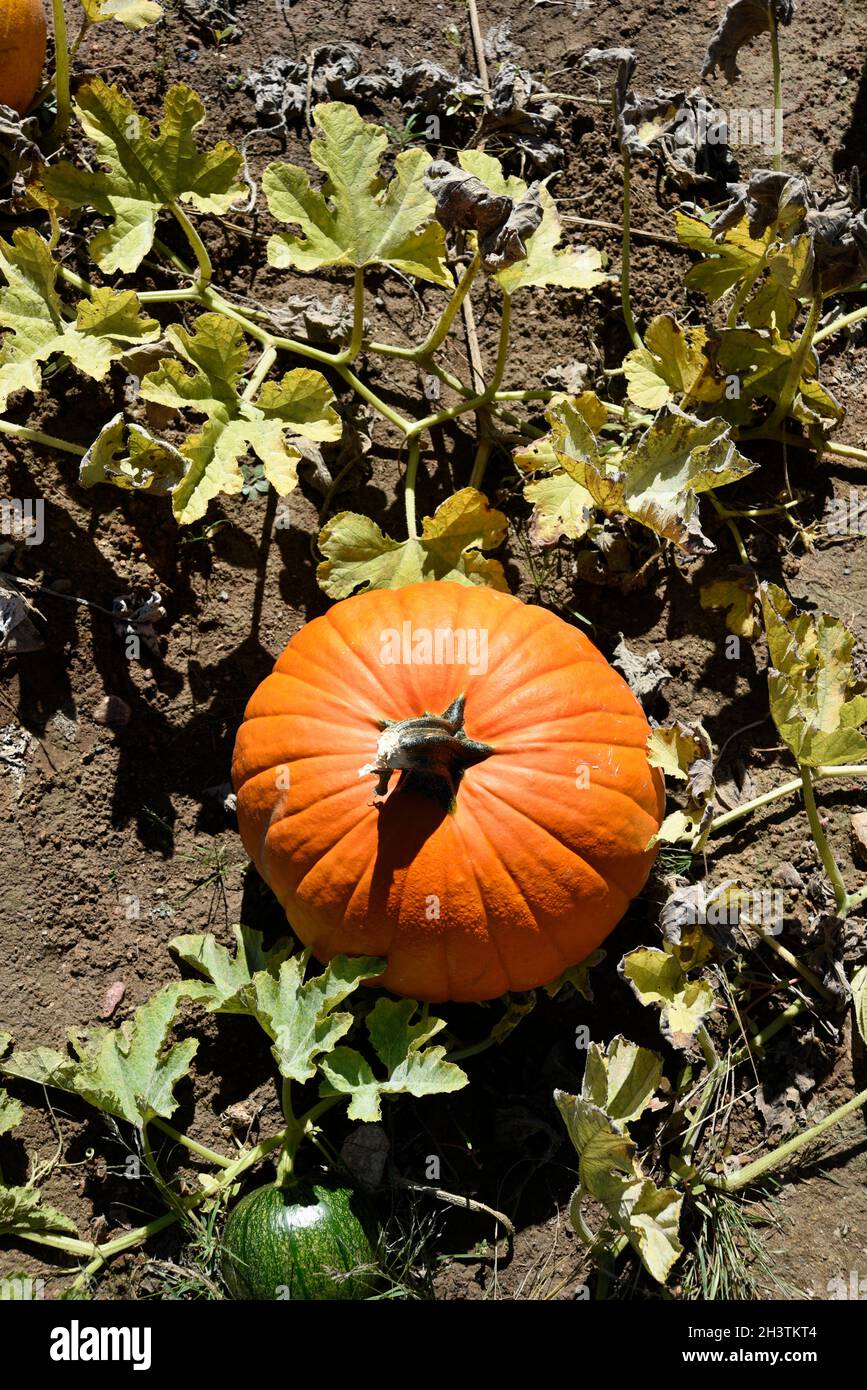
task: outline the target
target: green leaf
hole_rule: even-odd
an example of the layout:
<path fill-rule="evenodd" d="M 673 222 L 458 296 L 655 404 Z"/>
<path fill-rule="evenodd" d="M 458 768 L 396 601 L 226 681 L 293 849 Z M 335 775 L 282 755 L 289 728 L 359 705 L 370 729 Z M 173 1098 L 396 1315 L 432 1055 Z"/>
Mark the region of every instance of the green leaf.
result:
<path fill-rule="evenodd" d="M 210 933 L 175 937 L 168 945 L 184 963 L 204 977 L 210 985 L 195 997 L 211 1012 L 249 1013 L 251 1009 L 249 995 L 244 993 L 251 984 L 255 975 L 261 972 L 276 974 L 281 964 L 294 949 L 288 940 L 281 940 L 268 953 L 263 950 L 263 934 L 240 924 L 233 928 L 235 951 L 233 955 Z"/>
<path fill-rule="evenodd" d="M 76 1094 L 99 1109 L 141 1127 L 156 1116 L 170 1117 L 178 1104 L 173 1093 L 175 1085 L 187 1074 L 199 1044 L 191 1038 L 170 1047 L 167 1043 L 182 997 L 194 994 L 197 987 L 182 983 L 171 983 L 162 989 L 136 1011 L 132 1019 L 117 1029 L 97 1027 L 86 1036 L 70 1035 L 74 1057 L 43 1047 L 30 1052 L 15 1051 L 0 1067 L 8 1074 Z"/>
<path fill-rule="evenodd" d="M 300 450 L 288 441 L 295 435 L 319 442 L 340 438 L 341 423 L 333 407 L 334 396 L 323 374 L 307 368 L 293 369 L 278 382 L 266 382 L 253 400 L 238 390 L 248 351 L 242 326 L 218 312 L 199 315 L 192 333 L 174 324 L 165 335 L 181 360 L 165 359 L 141 381 L 141 397 L 171 408 L 186 409 L 208 417 L 204 429 L 186 439 L 180 451 L 187 462 L 186 473 L 173 489 L 173 507 L 177 521 L 187 525 L 205 514 L 209 501 L 219 494 L 238 494 L 245 483 L 239 461 L 251 450 L 260 458 L 265 477 L 282 496 L 296 487 Z"/>
<path fill-rule="evenodd" d="M 8 1133 L 20 1123 L 23 1117 L 23 1107 L 20 1101 L 9 1096 L 5 1090 L 0 1089 L 0 1135 Z"/>
<path fill-rule="evenodd" d="M 93 239 L 89 251 L 105 273 L 135 271 L 152 247 L 158 213 L 176 202 L 186 202 L 202 212 L 226 213 L 245 191 L 237 180 L 243 161 L 240 152 L 223 140 L 207 152 L 199 150 L 194 136 L 206 113 L 200 97 L 187 86 L 177 85 L 168 90 L 158 134 L 152 135 L 148 122 L 118 89 L 94 77 L 78 88 L 75 110 L 85 132 L 97 147 L 98 159 L 109 168 L 91 173 L 64 161 L 45 169 L 42 180 L 48 193 L 66 208 L 95 207 L 111 224 Z"/>
<path fill-rule="evenodd" d="M 300 228 L 300 234 L 276 233 L 267 244 L 270 264 L 307 271 L 342 265 L 357 267 L 386 264 L 404 273 L 451 288 L 453 283 L 444 261 L 445 241 L 443 229 L 431 220 L 436 204 L 422 181 L 431 157 L 421 147 L 404 151 L 396 157 L 394 177 L 388 185 L 380 175 L 381 160 L 389 141 L 383 127 L 363 121 L 354 107 L 340 102 L 317 105 L 313 119 L 321 137 L 311 140 L 310 158 L 327 177 L 321 191 L 311 185 L 308 174 L 297 165 L 273 164 L 266 169 L 262 183 L 270 211 L 277 220 Z"/>
<path fill-rule="evenodd" d="M 68 322 L 56 285 L 57 269 L 47 244 L 33 229 L 16 230 L 11 244 L 0 241 L 0 270 L 7 283 L 0 293 L 0 327 L 7 329 L 0 351 L 0 409 L 4 409 L 11 393 L 22 388 L 38 394 L 42 384 L 41 365 L 60 354 L 85 374 L 100 381 L 107 373 L 112 361 L 122 354 L 124 343 L 149 341 L 159 335 L 159 324 L 141 314 L 141 307 L 135 293 L 98 289 L 92 300 L 79 303 L 75 323 Z"/>
<path fill-rule="evenodd" d="M 0 1236 L 10 1236 L 43 1233 L 56 1233 L 60 1232 L 76 1235 L 76 1228 L 71 1219 L 44 1202 L 40 1193 L 33 1187 L 6 1187 L 0 1184 Z"/>
<path fill-rule="evenodd" d="M 256 973 L 243 995 L 249 1011 L 258 1021 L 273 1041 L 272 1052 L 285 1079 L 302 1082 L 314 1078 L 322 1058 L 330 1054 L 352 1025 L 354 1016 L 348 1012 L 335 1013 L 334 1009 L 365 980 L 381 975 L 386 963 L 378 958 L 335 957 L 320 975 L 303 982 L 308 956 L 306 952 L 283 961 L 276 977 L 264 970 Z"/>
<path fill-rule="evenodd" d="M 702 253 L 704 259 L 689 269 L 684 282 L 687 288 L 702 291 L 711 302 L 715 302 L 741 281 L 755 274 L 772 238 L 772 229 L 768 230 L 760 241 L 750 236 L 747 218 L 725 232 L 720 240 L 714 237 L 707 223 L 677 210 L 675 214 L 676 233 L 680 243 Z"/>
<path fill-rule="evenodd" d="M 757 465 L 738 452 L 731 438 L 731 425 L 723 419 L 699 420 L 669 404 L 662 409 L 650 427 L 614 467 L 609 467 L 583 417 L 566 402 L 555 403 L 547 414 L 552 427 L 550 440 L 558 461 L 573 480 L 588 490 L 598 508 L 608 515 L 621 515 L 637 521 L 689 553 L 701 553 L 715 549 L 702 531 L 698 511 L 698 494 L 718 488 L 749 474 Z"/>
<path fill-rule="evenodd" d="M 767 275 L 763 283 L 744 305 L 743 314 L 749 325 L 755 328 L 764 327 L 774 329 L 785 338 L 790 334 L 797 314 L 800 300 L 810 295 L 814 268 L 812 240 L 810 236 L 804 235 L 779 244 L 778 249 L 766 258 Z"/>
<path fill-rule="evenodd" d="M 706 350 L 709 335 L 702 327 L 683 329 L 672 316 L 667 314 L 655 317 L 647 327 L 643 348 L 634 349 L 623 359 L 629 399 L 641 409 L 658 410 L 675 396 L 701 402 L 717 402 L 724 396 L 725 383 L 714 376 L 712 364 Z"/>
<path fill-rule="evenodd" d="M 602 1108 L 584 1098 L 555 1090 L 555 1100 L 579 1157 L 579 1185 L 570 1207 L 572 1222 L 577 1234 L 592 1248 L 611 1246 L 612 1236 L 604 1231 L 595 1236 L 586 1228 L 581 1207 L 587 1196 L 603 1204 L 612 1225 L 626 1236 L 650 1274 L 660 1283 L 665 1283 L 682 1250 L 678 1232 L 683 1199 L 672 1188 L 659 1188 L 643 1174 L 636 1160 L 634 1143 Z"/>
<path fill-rule="evenodd" d="M 163 8 L 153 0 L 82 0 L 83 7 L 90 22 L 95 23 L 116 19 L 131 31 L 138 31 L 155 23 L 164 13 Z"/>
<path fill-rule="evenodd" d="M 621 963 L 622 972 L 642 1004 L 660 1006 L 662 1032 L 674 1046 L 683 1049 L 690 1045 L 700 1024 L 716 1007 L 716 996 L 709 982 L 702 979 L 689 980 L 684 973 L 676 945 L 666 942 L 664 951 L 653 948 L 639 948 L 625 955 Z"/>
<path fill-rule="evenodd" d="M 326 559 L 317 569 L 317 578 L 324 591 L 333 598 L 344 598 L 360 589 L 395 588 L 422 581 L 447 579 L 459 583 L 484 584 L 507 592 L 504 573 L 498 561 L 482 556 L 481 551 L 499 546 L 506 536 L 507 522 L 503 514 L 491 508 L 483 494 L 472 488 L 463 488 L 445 501 L 433 516 L 424 519 L 420 536 L 400 543 L 385 535 L 371 518 L 346 511 L 333 517 L 320 532 L 319 546 Z"/>
<path fill-rule="evenodd" d="M 350 1096 L 348 1115 L 351 1120 L 376 1123 L 381 1117 L 381 1100 L 383 1096 L 405 1093 L 420 1097 L 430 1094 L 455 1092 L 468 1084 L 468 1079 L 460 1067 L 447 1061 L 444 1046 L 426 1046 L 446 1025 L 444 1020 L 428 1016 L 414 1023 L 410 1021 L 418 1010 L 417 1001 L 380 998 L 367 1018 L 367 1029 L 376 1054 L 387 1072 L 386 1079 L 377 1078 L 368 1062 L 354 1049 L 340 1046 L 320 1062 L 320 1069 L 326 1079 L 322 1095 L 346 1094 Z"/>
<path fill-rule="evenodd" d="M 656 1053 L 636 1045 L 618 1034 L 604 1052 L 597 1043 L 592 1043 L 588 1050 L 582 1087 L 582 1096 L 605 1112 L 613 1121 L 625 1126 L 638 1118 L 651 1103 L 662 1078 L 662 1065 L 660 1057 Z"/>
<path fill-rule="evenodd" d="M 771 665 L 768 677 L 771 712 L 777 727 L 799 764 L 811 767 L 863 761 L 867 756 L 867 739 L 858 731 L 867 719 L 867 698 L 862 681 L 856 680 L 851 666 L 855 638 L 840 620 L 826 614 L 817 615 L 797 611 L 783 590 L 771 583 L 761 586 L 761 600 Z"/>
<path fill-rule="evenodd" d="M 554 200 L 543 183 L 538 189 L 543 215 L 539 227 L 526 241 L 527 257 L 497 272 L 493 276 L 508 295 L 528 286 L 555 286 L 580 290 L 593 288 L 609 279 L 602 271 L 603 258 L 600 252 L 592 248 L 558 248 L 563 238 L 563 231 Z M 511 197 L 517 205 L 528 193 L 528 186 L 521 178 L 505 175 L 499 160 L 479 149 L 460 151 L 459 163 L 464 170 L 482 180 L 493 193 Z"/>
<path fill-rule="evenodd" d="M 100 483 L 108 483 L 126 489 L 149 491 L 157 495 L 171 492 L 182 479 L 189 465 L 185 455 L 169 443 L 159 440 L 138 424 L 126 421 L 120 412 L 106 423 L 81 460 L 79 480 L 86 489 Z"/>

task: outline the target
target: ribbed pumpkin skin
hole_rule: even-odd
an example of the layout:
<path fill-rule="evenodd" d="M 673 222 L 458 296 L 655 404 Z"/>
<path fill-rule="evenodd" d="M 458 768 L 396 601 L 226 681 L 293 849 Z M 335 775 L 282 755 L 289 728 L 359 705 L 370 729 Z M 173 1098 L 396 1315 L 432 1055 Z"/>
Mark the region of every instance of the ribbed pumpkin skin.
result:
<path fill-rule="evenodd" d="M 231 1212 L 223 1235 L 221 1269 L 233 1298 L 241 1300 L 332 1300 L 363 1299 L 375 1290 L 375 1275 L 371 1268 L 375 1257 L 363 1227 L 353 1209 L 353 1195 L 350 1190 L 297 1184 L 284 1191 L 275 1186 L 262 1187 L 248 1194 Z"/>
<path fill-rule="evenodd" d="M 479 1001 L 544 984 L 585 957 L 608 935 L 646 881 L 654 856 L 645 846 L 661 822 L 664 786 L 644 753 L 649 726 L 630 688 L 582 633 L 553 614 L 491 589 L 438 582 L 364 593 L 341 602 L 298 631 L 251 699 L 237 737 L 233 765 L 240 831 L 247 851 L 285 909 L 293 929 L 322 962 L 339 953 L 387 956 L 390 965 L 379 982 L 399 994 L 431 1001 Z M 397 720 L 444 710 L 461 691 L 466 691 L 465 734 L 494 748 L 494 755 L 466 770 L 451 814 L 419 790 L 391 791 L 382 806 L 373 805 L 374 778 L 357 775 L 374 757 L 382 719 Z M 411 629 L 487 632 L 487 671 L 473 676 L 461 664 L 380 663 L 384 631 Z"/>
<path fill-rule="evenodd" d="M 38 88 L 45 58 L 46 46 L 46 20 L 42 0 L 0 0 L 0 102 L 22 113 L 27 109 Z"/>

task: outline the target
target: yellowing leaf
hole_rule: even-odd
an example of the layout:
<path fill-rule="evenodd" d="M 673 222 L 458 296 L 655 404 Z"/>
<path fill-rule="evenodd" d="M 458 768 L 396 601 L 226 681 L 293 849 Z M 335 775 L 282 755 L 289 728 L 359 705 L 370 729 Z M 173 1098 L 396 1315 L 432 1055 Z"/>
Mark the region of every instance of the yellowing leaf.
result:
<path fill-rule="evenodd" d="M 592 1042 L 588 1050 L 582 1087 L 582 1095 L 603 1110 L 613 1119 L 622 1124 L 628 1124 L 637 1119 L 649 1105 L 662 1079 L 662 1065 L 660 1057 L 656 1053 L 636 1045 L 621 1035 L 617 1035 L 603 1052 L 598 1044 Z"/>
<path fill-rule="evenodd" d="M 757 270 L 772 237 L 770 228 L 760 241 L 750 236 L 747 218 L 725 232 L 720 240 L 715 239 L 707 223 L 679 211 L 675 215 L 677 237 L 682 244 L 700 252 L 705 259 L 691 267 L 684 279 L 687 288 L 702 291 L 712 303 Z"/>
<path fill-rule="evenodd" d="M 93 299 L 79 302 L 75 324 L 68 321 L 55 284 L 57 269 L 47 245 L 32 229 L 17 229 L 11 244 L 0 241 L 0 270 L 7 284 L 0 290 L 0 327 L 7 330 L 0 349 L 0 409 L 4 409 L 11 393 L 22 388 L 37 393 L 42 384 L 41 365 L 60 354 L 85 374 L 100 381 L 106 374 L 112 361 L 122 354 L 123 344 L 148 341 L 158 336 L 159 324 L 141 314 L 141 306 L 135 294 L 102 288 L 94 292 Z"/>
<path fill-rule="evenodd" d="M 85 132 L 97 147 L 99 161 L 108 166 L 108 171 L 87 172 L 63 161 L 44 170 L 44 187 L 62 205 L 69 208 L 92 206 L 111 222 L 109 226 L 95 237 L 89 250 L 103 272 L 134 271 L 151 249 L 158 213 L 176 201 L 187 202 L 200 211 L 225 213 L 244 191 L 237 181 L 243 156 L 224 140 L 208 151 L 199 151 L 194 134 L 206 115 L 201 99 L 188 87 L 177 85 L 168 91 L 157 137 L 152 136 L 148 122 L 119 90 L 94 77 L 77 89 L 76 112 Z"/>
<path fill-rule="evenodd" d="M 80 465 L 79 480 L 86 489 L 100 483 L 109 483 L 122 488 L 151 492 L 157 495 L 171 492 L 182 479 L 188 466 L 188 459 L 171 444 L 157 439 L 136 422 L 127 422 L 120 412 L 104 426 L 83 457 Z"/>
<path fill-rule="evenodd" d="M 792 242 L 781 242 L 778 248 L 766 257 L 767 276 L 756 292 L 744 304 L 743 315 L 749 325 L 754 328 L 765 327 L 774 329 L 786 338 L 790 333 L 798 310 L 799 300 L 810 296 L 814 265 L 812 238 L 807 235 L 793 237 Z"/>
<path fill-rule="evenodd" d="M 131 31 L 138 31 L 156 22 L 164 13 L 163 8 L 153 0 L 82 0 L 83 7 L 90 22 L 95 23 L 116 19 Z"/>
<path fill-rule="evenodd" d="M 321 373 L 305 368 L 291 370 L 278 382 L 266 382 L 253 400 L 238 392 L 239 383 L 248 351 L 242 327 L 219 313 L 202 314 L 192 334 L 174 324 L 166 334 L 181 360 L 165 359 L 141 383 L 142 398 L 176 409 L 187 408 L 208 418 L 203 430 L 187 439 L 180 450 L 189 465 L 172 492 L 176 519 L 184 525 L 203 517 L 213 496 L 240 493 L 244 482 L 239 462 L 251 448 L 262 462 L 264 474 L 281 495 L 295 488 L 300 451 L 286 439 L 296 435 L 319 442 L 340 438 L 341 424 L 333 408 L 333 393 Z"/>
<path fill-rule="evenodd" d="M 64 1233 L 76 1235 L 76 1228 L 74 1222 L 56 1209 L 46 1204 L 36 1187 L 7 1187 L 0 1184 L 0 1236 L 24 1235 L 28 1233 Z"/>
<path fill-rule="evenodd" d="M 445 241 L 443 229 L 431 220 L 436 203 L 422 181 L 431 157 L 421 147 L 404 151 L 396 157 L 394 178 L 387 185 L 380 174 L 380 164 L 389 140 L 383 127 L 363 121 L 353 106 L 341 103 L 325 103 L 316 107 L 313 120 L 320 134 L 310 145 L 311 159 L 327 177 L 321 191 L 311 185 L 308 174 L 297 165 L 271 164 L 264 173 L 263 186 L 271 213 L 279 221 L 301 228 L 299 234 L 277 233 L 268 242 L 268 260 L 273 265 L 306 271 L 341 265 L 360 267 L 382 263 L 424 280 L 451 287 L 453 282 L 444 261 Z"/>
<path fill-rule="evenodd" d="M 863 693 L 864 683 L 855 679 L 852 667 L 854 637 L 841 621 L 829 615 L 798 612 L 782 589 L 770 583 L 761 588 L 761 600 L 771 665 L 768 677 L 771 712 L 778 730 L 800 764 L 812 767 L 863 761 L 867 756 L 867 740 L 859 730 L 867 720 L 867 696 Z"/>
<path fill-rule="evenodd" d="M 703 609 L 722 608 L 726 610 L 726 628 L 731 632 L 748 640 L 752 640 L 758 628 L 756 609 L 757 587 L 751 575 L 745 575 L 738 578 L 719 580 L 700 587 L 700 601 Z"/>
<path fill-rule="evenodd" d="M 682 328 L 671 315 L 659 315 L 651 321 L 645 334 L 645 346 L 627 353 L 624 363 L 629 399 L 642 409 L 658 410 L 675 396 L 693 401 L 715 402 L 721 399 L 725 390 L 725 383 L 715 378 L 710 360 L 705 350 L 709 337 L 703 328 Z"/>
<path fill-rule="evenodd" d="M 555 286 L 574 289 L 589 289 L 604 282 L 608 278 L 602 271 L 603 258 L 600 252 L 591 248 L 558 248 L 563 238 L 563 231 L 554 200 L 544 183 L 538 189 L 543 215 L 539 228 L 526 240 L 527 256 L 493 275 L 508 295 L 528 286 Z M 458 161 L 465 171 L 481 179 L 493 193 L 510 196 L 518 204 L 528 192 L 528 185 L 518 177 L 505 175 L 499 161 L 482 150 L 462 150 Z"/>
<path fill-rule="evenodd" d="M 700 528 L 698 494 L 728 484 L 752 471 L 757 465 L 740 454 L 731 439 L 731 427 L 724 419 L 699 420 L 668 404 L 616 467 L 608 467 L 585 420 L 565 402 L 555 402 L 547 417 L 552 426 L 550 441 L 558 461 L 574 481 L 587 489 L 602 512 L 632 518 L 691 554 L 715 549 Z"/>
<path fill-rule="evenodd" d="M 641 1004 L 655 1004 L 661 1007 L 661 1026 L 664 1034 L 674 1046 L 682 1049 L 689 1046 L 700 1024 L 716 1007 L 716 996 L 709 982 L 702 979 L 688 980 L 678 958 L 677 947 L 667 942 L 664 951 L 653 948 L 639 948 L 626 954 L 621 963 L 622 973 L 632 986 Z"/>
<path fill-rule="evenodd" d="M 534 542 L 540 546 L 551 545 L 561 538 L 578 539 L 585 535 L 592 525 L 596 504 L 590 492 L 560 468 L 550 476 L 525 485 L 523 495 L 533 508 L 530 529 Z"/>
<path fill-rule="evenodd" d="M 446 579 L 462 583 L 482 584 L 508 591 L 501 564 L 480 552 L 501 545 L 507 530 L 506 517 L 490 507 L 485 496 L 473 488 L 464 488 L 447 499 L 432 516 L 424 519 L 420 536 L 399 543 L 386 536 L 371 518 L 346 511 L 333 517 L 320 532 L 319 547 L 327 559 L 317 569 L 317 578 L 323 590 L 333 598 L 345 598 L 359 589 L 394 588 L 422 581 Z"/>

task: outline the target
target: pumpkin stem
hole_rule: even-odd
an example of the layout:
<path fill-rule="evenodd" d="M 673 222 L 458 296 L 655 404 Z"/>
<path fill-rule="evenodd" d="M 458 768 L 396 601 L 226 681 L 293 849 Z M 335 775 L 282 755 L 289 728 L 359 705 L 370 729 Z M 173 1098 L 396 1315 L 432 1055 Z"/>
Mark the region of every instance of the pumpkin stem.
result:
<path fill-rule="evenodd" d="M 360 768 L 358 776 L 376 775 L 375 801 L 387 796 L 392 773 L 397 771 L 401 773 L 396 790 L 407 787 L 422 791 L 452 808 L 462 775 L 466 769 L 494 754 L 493 748 L 468 737 L 464 730 L 465 695 L 461 693 L 440 716 L 426 713 L 419 717 L 399 721 L 383 720 L 375 761 Z"/>

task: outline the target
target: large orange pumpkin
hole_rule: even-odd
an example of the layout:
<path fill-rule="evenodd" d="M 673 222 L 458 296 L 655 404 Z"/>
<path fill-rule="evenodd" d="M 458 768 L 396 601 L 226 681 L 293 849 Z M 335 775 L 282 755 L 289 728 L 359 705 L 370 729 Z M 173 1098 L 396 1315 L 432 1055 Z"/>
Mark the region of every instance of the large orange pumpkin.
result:
<path fill-rule="evenodd" d="M 0 102 L 22 113 L 28 108 L 38 88 L 45 58 L 46 44 L 46 20 L 42 0 L 0 0 Z"/>
<path fill-rule="evenodd" d="M 662 820 L 663 786 L 644 753 L 649 724 L 627 684 L 580 631 L 544 610 L 487 588 L 432 582 L 350 597 L 298 631 L 250 700 L 237 738 L 232 769 L 243 845 L 283 906 L 296 933 L 322 962 L 339 953 L 388 957 L 381 983 L 400 994 L 431 1001 L 478 1001 L 545 983 L 584 958 L 608 935 L 646 881 L 654 855 L 645 848 Z"/>

